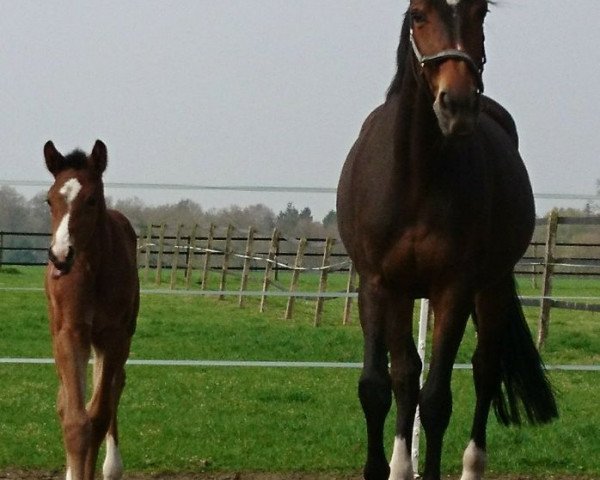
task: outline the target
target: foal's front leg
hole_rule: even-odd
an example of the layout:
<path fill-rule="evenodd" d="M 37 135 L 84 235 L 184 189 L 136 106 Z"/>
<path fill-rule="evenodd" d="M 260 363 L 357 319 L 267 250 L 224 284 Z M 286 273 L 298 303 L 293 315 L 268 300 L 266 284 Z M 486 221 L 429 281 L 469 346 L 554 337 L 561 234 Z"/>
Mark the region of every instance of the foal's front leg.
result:
<path fill-rule="evenodd" d="M 78 328 L 64 324 L 62 328 L 53 334 L 53 346 L 56 365 L 59 378 L 59 388 L 57 408 L 61 423 L 66 454 L 67 467 L 66 480 L 84 480 L 85 458 L 89 447 L 91 434 L 91 424 L 85 408 L 85 392 L 87 363 L 89 359 L 89 345 L 86 333 Z"/>
<path fill-rule="evenodd" d="M 118 403 L 124 384 L 124 372 L 123 368 L 128 354 L 129 342 L 119 339 L 120 335 L 113 332 L 115 338 L 110 348 L 95 348 L 94 379 L 94 391 L 88 406 L 88 414 L 92 423 L 92 431 L 90 445 L 86 460 L 86 478 L 93 479 L 100 445 L 106 436 L 107 442 L 106 460 L 103 466 L 103 475 L 105 480 L 120 480 L 123 472 L 123 465 L 118 446 L 117 428 L 116 421 Z"/>

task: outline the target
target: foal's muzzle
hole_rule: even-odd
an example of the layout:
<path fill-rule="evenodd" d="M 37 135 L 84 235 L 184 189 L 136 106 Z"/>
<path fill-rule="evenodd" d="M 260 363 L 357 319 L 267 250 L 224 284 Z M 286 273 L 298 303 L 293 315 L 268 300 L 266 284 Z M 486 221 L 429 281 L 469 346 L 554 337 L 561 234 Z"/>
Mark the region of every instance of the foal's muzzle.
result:
<path fill-rule="evenodd" d="M 64 260 L 61 260 L 53 253 L 52 248 L 48 248 L 48 257 L 50 261 L 54 268 L 52 272 L 52 277 L 57 278 L 70 272 L 70 270 L 73 264 L 75 252 L 72 246 L 69 246 L 67 255 Z"/>

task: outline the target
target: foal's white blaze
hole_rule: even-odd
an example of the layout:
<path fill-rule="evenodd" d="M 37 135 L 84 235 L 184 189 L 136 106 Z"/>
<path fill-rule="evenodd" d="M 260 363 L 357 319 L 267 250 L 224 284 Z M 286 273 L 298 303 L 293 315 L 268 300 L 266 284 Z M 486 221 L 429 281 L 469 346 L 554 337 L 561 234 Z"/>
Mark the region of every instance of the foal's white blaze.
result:
<path fill-rule="evenodd" d="M 408 449 L 406 441 L 402 436 L 395 436 L 394 443 L 393 452 L 390 464 L 390 473 L 389 480 L 413 480 L 414 476 L 411 458 Z"/>
<path fill-rule="evenodd" d="M 461 480 L 481 480 L 485 469 L 487 458 L 485 451 L 477 447 L 474 441 L 471 440 L 466 449 L 463 456 L 463 470 Z"/>
<path fill-rule="evenodd" d="M 117 445 L 112 435 L 107 435 L 106 440 L 106 457 L 103 466 L 103 472 L 104 480 L 119 480 L 122 478 L 123 470 L 123 462 Z"/>
<path fill-rule="evenodd" d="M 71 206 L 79 193 L 82 187 L 79 181 L 75 178 L 72 178 L 65 182 L 59 191 L 67 203 L 68 211 L 63 217 L 55 233 L 54 240 L 51 247 L 52 251 L 56 257 L 62 260 L 66 258 L 68 254 L 70 245 L 72 247 L 69 229 L 69 225 Z"/>
<path fill-rule="evenodd" d="M 82 187 L 79 181 L 75 178 L 71 178 L 63 184 L 59 192 L 66 200 L 68 205 L 70 206 L 77 196 Z"/>

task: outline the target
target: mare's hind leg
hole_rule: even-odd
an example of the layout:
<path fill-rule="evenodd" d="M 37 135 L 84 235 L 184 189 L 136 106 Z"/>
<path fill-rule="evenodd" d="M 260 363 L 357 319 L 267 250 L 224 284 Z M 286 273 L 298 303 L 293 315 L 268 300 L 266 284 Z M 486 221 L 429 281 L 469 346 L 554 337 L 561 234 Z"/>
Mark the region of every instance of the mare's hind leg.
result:
<path fill-rule="evenodd" d="M 389 468 L 385 455 L 383 440 L 383 435 L 385 419 L 391 406 L 391 379 L 388 371 L 385 332 L 385 319 L 386 305 L 389 300 L 389 294 L 382 285 L 378 278 L 369 278 L 365 274 L 361 280 L 359 292 L 359 306 L 360 318 L 364 339 L 364 364 L 359 383 L 359 396 L 366 420 L 367 434 L 367 458 L 364 470 L 364 479 L 369 480 L 387 480 L 389 473 Z"/>
<path fill-rule="evenodd" d="M 512 282 L 510 278 L 503 284 L 494 285 L 493 289 L 489 289 L 479 293 L 475 300 L 477 336 L 477 346 L 472 359 L 474 384 L 476 393 L 476 403 L 470 441 L 463 455 L 463 469 L 461 480 L 481 480 L 486 466 L 486 430 L 488 417 L 492 401 L 501 387 L 501 351 L 503 332 L 507 327 L 506 302 L 510 302 L 513 293 L 511 288 Z"/>
<path fill-rule="evenodd" d="M 449 422 L 452 409 L 452 397 L 450 385 L 453 365 L 464 331 L 468 316 L 472 309 L 472 302 L 469 294 L 461 290 L 448 289 L 430 296 L 435 316 L 430 369 L 419 399 L 420 415 L 426 436 L 426 444 L 425 467 L 423 475 L 423 480 L 440 480 L 440 468 L 443 437 Z"/>
<path fill-rule="evenodd" d="M 392 388 L 396 402 L 397 412 L 393 453 L 390 464 L 390 480 L 413 480 L 414 476 L 411 455 L 412 432 L 419 390 L 419 376 L 421 369 L 421 362 L 412 335 L 412 318 L 414 303 L 413 299 L 399 299 L 395 302 L 389 304 L 386 339 L 390 355 Z"/>

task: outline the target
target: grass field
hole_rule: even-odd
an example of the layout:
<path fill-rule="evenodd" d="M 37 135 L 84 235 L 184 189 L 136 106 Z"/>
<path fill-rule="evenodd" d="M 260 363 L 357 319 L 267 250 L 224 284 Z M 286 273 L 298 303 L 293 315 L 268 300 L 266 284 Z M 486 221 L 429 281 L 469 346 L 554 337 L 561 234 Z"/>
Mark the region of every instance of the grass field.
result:
<path fill-rule="evenodd" d="M 120 411 L 123 454 L 128 471 L 329 471 L 352 472 L 361 469 L 365 450 L 364 422 L 356 393 L 357 369 L 157 367 L 129 365 L 127 384 Z M 322 328 L 312 327 L 314 301 L 298 300 L 293 321 L 282 320 L 286 299 L 269 298 L 266 313 L 258 313 L 258 299 L 248 298 L 244 309 L 237 308 L 237 298 L 218 299 L 211 297 L 144 294 L 131 358 L 152 359 L 271 360 L 361 362 L 362 338 L 354 316 L 352 325 L 341 326 L 342 300 L 326 301 Z M 489 474 L 518 472 L 539 475 L 567 473 L 600 477 L 600 414 L 597 407 L 600 396 L 599 373 L 551 372 L 558 395 L 562 418 L 552 425 L 541 428 L 501 429 L 492 418 L 489 430 Z M 60 469 L 64 461 L 54 405 L 57 384 L 53 366 L 0 364 L 0 468 Z M 0 357 L 50 357 L 50 345 L 43 292 L 0 291 Z M 553 310 L 550 336 L 543 355 L 547 364 L 600 364 L 600 316 L 588 313 Z M 467 441 L 473 407 L 473 391 L 470 371 L 454 372 L 454 413 L 445 444 L 444 469 L 447 473 L 458 472 L 463 449 Z M 0 288 L 39 287 L 42 283 L 42 268 L 0 269 Z M 569 296 L 599 296 L 599 280 L 557 280 L 554 294 Z M 474 332 L 468 328 L 457 362 L 468 363 L 474 344 Z M 334 275 L 330 277 L 331 290 L 343 290 L 346 278 Z M 301 289 L 315 290 L 315 279 L 306 274 Z M 533 307 L 525 311 L 533 327 L 539 311 Z M 525 278 L 521 286 L 522 294 L 536 294 Z M 143 288 L 156 288 L 149 281 Z M 236 289 L 233 279 L 227 289 Z M 391 447 L 391 421 L 388 434 Z"/>

